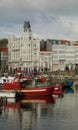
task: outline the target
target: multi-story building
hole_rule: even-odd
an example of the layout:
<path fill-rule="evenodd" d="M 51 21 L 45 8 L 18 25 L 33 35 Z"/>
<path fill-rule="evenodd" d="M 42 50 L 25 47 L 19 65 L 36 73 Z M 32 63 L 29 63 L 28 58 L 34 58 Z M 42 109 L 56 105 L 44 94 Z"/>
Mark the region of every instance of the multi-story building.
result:
<path fill-rule="evenodd" d="M 42 40 L 40 42 L 40 65 L 39 63 L 40 69 L 44 70 L 42 71 L 47 70 L 53 71 L 52 70 L 52 49 L 51 51 L 47 51 L 46 46 L 46 41 Z"/>
<path fill-rule="evenodd" d="M 76 71 L 75 72 L 78 76 L 78 41 L 74 41 L 73 43 L 75 48 L 75 66 L 74 66 Z"/>
<path fill-rule="evenodd" d="M 77 41 L 73 42 L 73 43 L 75 50 L 75 64 L 77 64 L 78 66 L 78 41 Z"/>
<path fill-rule="evenodd" d="M 46 50 L 48 51 L 52 51 L 52 64 L 54 72 L 56 70 L 65 70 L 65 69 L 67 66 L 70 70 L 71 68 L 75 63 L 75 49 L 72 42 L 65 40 L 56 40 L 48 39 L 46 42 Z"/>
<path fill-rule="evenodd" d="M 9 70 L 12 69 L 12 70 L 17 68 L 21 67 L 21 69 L 28 72 L 32 69 L 35 67 L 33 66 L 37 66 L 38 69 L 39 65 L 39 58 L 40 46 L 40 42 L 38 38 L 34 38 L 32 33 L 31 28 L 29 21 L 25 22 L 23 27 L 24 29 L 24 30 L 22 34 L 20 38 L 19 36 L 18 38 L 14 36 L 11 36 L 8 41 L 8 56 Z"/>
<path fill-rule="evenodd" d="M 24 23 L 23 30 L 24 28 L 22 35 L 20 37 L 12 36 L 8 39 L 8 66 L 9 70 L 13 70 L 17 69 L 21 67 L 21 69 L 27 72 L 29 72 L 35 67 L 33 66 L 37 66 L 37 69 L 43 68 L 41 69 L 46 69 L 46 68 L 52 71 L 61 70 L 65 70 L 65 69 L 67 66 L 70 70 L 72 66 L 76 64 L 74 63 L 78 63 L 78 60 L 77 56 L 78 54 L 76 46 L 75 48 L 75 43 L 73 46 L 73 43 L 67 40 L 57 40 L 47 39 L 46 41 L 42 40 L 41 41 L 37 38 L 34 38 L 29 21 L 27 21 Z"/>
<path fill-rule="evenodd" d="M 4 39 L 0 40 L 0 68 L 1 72 L 7 72 L 8 70 L 8 46 L 7 48 L 8 40 L 7 39 Z"/>
<path fill-rule="evenodd" d="M 40 64 L 39 65 L 42 70 L 48 70 L 52 71 L 52 52 L 48 51 L 40 51 Z"/>

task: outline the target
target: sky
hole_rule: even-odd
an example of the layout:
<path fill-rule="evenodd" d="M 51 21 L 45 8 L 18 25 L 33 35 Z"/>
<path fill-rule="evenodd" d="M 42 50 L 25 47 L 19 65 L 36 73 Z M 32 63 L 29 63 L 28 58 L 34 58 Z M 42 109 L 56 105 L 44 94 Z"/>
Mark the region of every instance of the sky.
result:
<path fill-rule="evenodd" d="M 38 36 L 42 39 L 56 39 L 60 40 L 61 39 L 73 41 L 78 41 L 78 0 L 47 0 L 49 1 L 45 0 L 0 0 L 0 38 L 7 38 L 11 35 L 14 34 L 20 34 L 23 30 L 24 21 L 30 21 L 31 28 L 32 32 Z"/>

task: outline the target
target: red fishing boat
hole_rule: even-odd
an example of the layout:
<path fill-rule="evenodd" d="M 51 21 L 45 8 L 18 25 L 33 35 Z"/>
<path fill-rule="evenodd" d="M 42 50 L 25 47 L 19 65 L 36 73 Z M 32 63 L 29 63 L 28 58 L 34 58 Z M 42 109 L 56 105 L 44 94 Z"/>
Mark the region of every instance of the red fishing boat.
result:
<path fill-rule="evenodd" d="M 38 80 L 41 82 L 46 82 L 47 78 L 45 77 L 38 77 Z"/>
<path fill-rule="evenodd" d="M 43 74 L 41 75 L 37 75 L 36 80 L 43 83 L 44 82 L 46 82 L 48 78 L 48 75 Z"/>
<path fill-rule="evenodd" d="M 35 85 L 35 80 L 30 78 L 31 79 L 27 79 L 26 77 L 18 76 L 20 77 L 17 77 L 13 80 L 10 82 L 8 82 L 4 83 L 2 88 L 0 89 L 4 91 L 15 92 L 13 91 L 17 92 L 17 96 L 19 96 L 19 94 L 23 94 L 23 96 L 44 96 L 42 95 L 48 96 L 52 95 L 53 90 L 54 88 L 53 87 L 49 85 L 50 86 L 43 85 L 45 84 L 41 85 Z"/>

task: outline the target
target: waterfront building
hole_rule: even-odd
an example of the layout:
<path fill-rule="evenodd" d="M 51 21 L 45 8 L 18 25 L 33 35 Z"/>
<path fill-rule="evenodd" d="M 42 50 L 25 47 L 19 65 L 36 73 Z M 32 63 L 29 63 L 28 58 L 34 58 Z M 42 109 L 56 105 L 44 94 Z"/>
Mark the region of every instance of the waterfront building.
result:
<path fill-rule="evenodd" d="M 75 64 L 77 64 L 78 66 L 78 41 L 74 41 L 73 43 L 75 50 Z"/>
<path fill-rule="evenodd" d="M 75 48 L 75 67 L 74 65 L 75 70 L 75 74 L 77 74 L 78 76 L 78 41 L 74 41 L 73 43 Z"/>
<path fill-rule="evenodd" d="M 52 71 L 52 51 L 40 51 L 40 65 L 39 63 L 40 69 L 42 69 L 44 72 L 45 70 L 48 71 L 46 70 Z"/>
<path fill-rule="evenodd" d="M 59 70 L 63 71 L 67 68 L 66 67 L 71 70 L 73 65 L 75 64 L 75 49 L 73 43 L 67 40 L 57 40 L 47 39 L 46 44 L 46 50 L 51 51 L 52 51 L 52 62 L 53 60 L 52 64 L 53 68 L 54 71 Z"/>
<path fill-rule="evenodd" d="M 8 40 L 6 39 L 1 39 L 0 42 L 0 70 L 3 74 L 3 72 L 7 72 L 8 70 L 8 49 L 7 44 L 8 46 Z"/>
<path fill-rule="evenodd" d="M 49 39 L 45 40 L 47 41 L 41 40 L 40 42 L 40 39 L 36 37 L 36 38 L 34 37 L 32 32 L 31 29 L 30 22 L 25 20 L 23 28 L 23 33 L 18 37 L 14 35 L 10 36 L 8 40 L 8 67 L 9 71 L 13 71 L 13 72 L 20 69 L 21 70 L 25 72 L 29 72 L 34 69 L 35 66 L 37 69 L 38 70 L 42 69 L 43 70 L 47 69 L 51 71 L 55 71 L 59 70 L 64 71 L 66 68 L 67 67 L 71 70 L 73 65 L 74 66 L 77 62 L 78 64 L 78 51 L 75 45 L 71 42 L 67 40 L 63 40 Z"/>
<path fill-rule="evenodd" d="M 29 21 L 25 21 L 24 23 L 23 30 L 24 28 L 22 35 L 19 37 L 14 36 L 14 35 L 10 37 L 9 36 L 8 45 L 8 56 L 9 70 L 13 70 L 15 71 L 17 69 L 21 68 L 22 71 L 30 72 L 34 67 L 35 66 L 37 66 L 37 70 L 39 66 L 39 58 L 40 46 L 40 42 L 39 38 L 34 38 L 33 33 L 32 35 L 31 27 Z"/>
<path fill-rule="evenodd" d="M 48 71 L 46 70 L 52 71 L 52 50 L 50 51 L 49 52 L 46 48 L 46 41 L 42 40 L 40 42 L 40 65 L 39 63 L 40 69 L 44 70 L 42 71 Z"/>

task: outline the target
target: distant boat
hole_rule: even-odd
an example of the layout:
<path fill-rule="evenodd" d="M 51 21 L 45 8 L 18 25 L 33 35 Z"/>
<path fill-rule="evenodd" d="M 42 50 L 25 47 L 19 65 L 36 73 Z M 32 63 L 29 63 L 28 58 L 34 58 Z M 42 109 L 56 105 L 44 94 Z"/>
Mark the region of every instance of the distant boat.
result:
<path fill-rule="evenodd" d="M 66 88 L 73 86 L 74 82 L 75 81 L 67 81 L 64 85 L 63 87 Z"/>
<path fill-rule="evenodd" d="M 48 77 L 48 75 L 43 74 L 41 75 L 37 75 L 39 76 L 35 77 L 37 83 L 38 80 L 38 82 L 42 82 L 42 83 L 47 81 Z"/>

